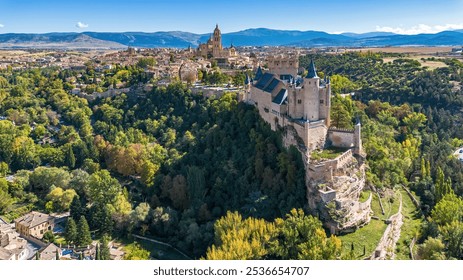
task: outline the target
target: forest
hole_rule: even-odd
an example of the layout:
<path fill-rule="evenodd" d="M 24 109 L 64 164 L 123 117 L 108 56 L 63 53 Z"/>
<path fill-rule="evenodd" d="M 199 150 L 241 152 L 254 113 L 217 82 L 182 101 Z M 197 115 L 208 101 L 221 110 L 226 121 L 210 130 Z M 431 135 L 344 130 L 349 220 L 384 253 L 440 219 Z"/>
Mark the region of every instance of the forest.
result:
<path fill-rule="evenodd" d="M 219 259 L 346 259 L 352 257 L 342 252 L 340 238 L 327 234 L 318 219 L 307 214 L 304 166 L 299 152 L 295 147 L 285 148 L 281 142 L 281 136 L 261 120 L 256 110 L 251 106 L 238 102 L 236 94 L 231 93 L 209 98 L 191 92 L 186 85 L 178 82 L 165 87 L 155 87 L 144 95 L 129 93 L 90 102 L 69 93 L 68 77 L 75 76 L 91 81 L 95 73 L 90 63 L 82 73 L 52 68 L 21 70 L 6 69 L 0 72 L 0 215 L 10 221 L 33 210 L 49 213 L 71 211 L 64 237 L 65 244 L 87 245 L 93 239 L 101 240 L 103 244 L 114 238 L 129 244 L 138 255 L 130 255 L 129 259 L 148 258 L 149 254 L 132 241 L 134 233 L 169 243 L 192 258 Z M 455 149 L 463 145 L 462 116 L 459 108 L 463 104 L 462 89 L 454 86 L 463 80 L 463 66 L 458 61 L 444 60 L 448 67 L 432 70 L 421 67 L 419 62 L 399 55 L 393 62 L 383 63 L 384 54 L 368 52 L 337 55 L 313 55 L 300 58 L 301 66 L 307 66 L 311 58 L 315 60 L 321 77 L 330 76 L 333 87 L 332 121 L 338 127 L 350 128 L 358 119 L 363 123 L 362 135 L 368 163 L 367 185 L 380 191 L 404 187 L 414 192 L 420 198 L 423 223 L 418 232 L 417 255 L 423 259 L 461 259 L 463 255 L 463 215 L 462 211 L 463 169 L 460 162 L 451 156 Z M 103 84 L 107 86 L 123 82 L 129 85 L 147 81 L 140 64 L 119 68 L 107 73 Z M 93 233 L 90 238 L 76 237 L 76 230 Z M 244 75 L 240 74 L 235 83 L 241 83 Z M 342 94 L 356 92 L 351 98 Z"/>

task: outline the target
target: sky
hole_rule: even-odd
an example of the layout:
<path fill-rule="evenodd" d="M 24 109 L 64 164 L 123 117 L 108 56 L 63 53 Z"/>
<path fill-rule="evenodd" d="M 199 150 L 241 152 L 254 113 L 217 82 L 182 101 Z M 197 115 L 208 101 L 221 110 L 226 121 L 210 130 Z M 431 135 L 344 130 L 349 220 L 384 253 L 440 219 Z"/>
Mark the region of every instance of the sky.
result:
<path fill-rule="evenodd" d="M 211 32 L 217 23 L 224 34 L 251 28 L 266 28 L 286 30 L 314 30 L 335 33 L 349 32 L 362 33 L 376 31 L 393 32 L 403 34 L 434 33 L 445 30 L 463 29 L 463 0 L 333 0 L 325 1 L 301 0 L 297 1 L 273 0 L 237 0 L 233 1 L 207 0 L 151 0 L 127 0 L 123 1 L 111 0 L 0 0 L 0 33 L 82 32 L 87 31 L 110 32 L 140 31 L 145 32 L 168 31 L 184 31 L 203 34 Z"/>

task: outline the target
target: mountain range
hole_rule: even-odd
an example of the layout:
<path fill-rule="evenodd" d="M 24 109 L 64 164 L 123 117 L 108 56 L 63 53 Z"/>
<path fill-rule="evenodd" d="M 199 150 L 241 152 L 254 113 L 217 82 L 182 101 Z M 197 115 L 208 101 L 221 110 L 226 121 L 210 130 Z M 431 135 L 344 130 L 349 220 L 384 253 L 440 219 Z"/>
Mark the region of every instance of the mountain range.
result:
<path fill-rule="evenodd" d="M 320 31 L 277 30 L 262 28 L 258 28 L 222 34 L 222 42 L 224 46 L 287 46 L 310 47 L 371 47 L 394 46 L 463 46 L 463 30 L 444 31 L 434 34 L 403 35 L 387 32 L 372 32 L 359 34 L 355 33 L 330 34 Z M 42 48 L 53 49 L 121 49 L 129 46 L 147 48 L 162 47 L 185 48 L 189 46 L 195 47 L 209 39 L 210 34 L 197 34 L 179 31 L 172 31 L 168 32 L 155 32 L 151 33 L 139 32 L 99 32 L 34 34 L 12 33 L 0 34 L 0 49 Z"/>

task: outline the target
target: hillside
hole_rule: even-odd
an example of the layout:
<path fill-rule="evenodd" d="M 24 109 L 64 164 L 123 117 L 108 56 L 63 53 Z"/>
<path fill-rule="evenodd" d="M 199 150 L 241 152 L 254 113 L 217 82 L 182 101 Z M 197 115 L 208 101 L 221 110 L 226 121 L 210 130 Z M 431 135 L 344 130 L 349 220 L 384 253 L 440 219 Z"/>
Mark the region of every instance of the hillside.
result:
<path fill-rule="evenodd" d="M 317 47 L 339 46 L 348 47 L 405 46 L 451 46 L 463 44 L 463 34 L 462 30 L 450 31 L 445 31 L 435 34 L 401 35 L 384 32 L 372 32 L 361 34 L 350 33 L 334 34 L 318 31 L 277 30 L 262 28 L 258 28 L 222 34 L 223 45 L 228 46 L 232 45 L 237 46 L 284 46 Z M 141 32 L 99 32 L 65 33 L 29 34 L 0 34 L 0 48 L 6 49 L 17 48 L 37 48 L 110 49 L 124 48 L 128 46 L 150 48 L 161 47 L 185 48 L 191 45 L 195 47 L 208 40 L 211 34 L 197 34 L 179 31 L 149 33 Z"/>

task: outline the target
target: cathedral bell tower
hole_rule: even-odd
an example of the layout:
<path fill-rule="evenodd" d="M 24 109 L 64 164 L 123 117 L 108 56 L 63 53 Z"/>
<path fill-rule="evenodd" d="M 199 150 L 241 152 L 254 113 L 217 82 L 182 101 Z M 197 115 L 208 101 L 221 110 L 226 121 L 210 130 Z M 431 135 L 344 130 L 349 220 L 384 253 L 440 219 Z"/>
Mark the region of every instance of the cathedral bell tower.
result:
<path fill-rule="evenodd" d="M 219 30 L 218 25 L 217 23 L 213 33 L 213 39 L 212 37 L 213 43 L 212 41 L 213 45 L 212 53 L 213 57 L 221 57 L 222 48 L 221 33 L 220 28 Z"/>

